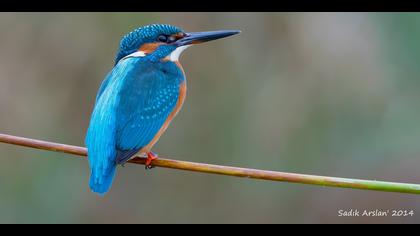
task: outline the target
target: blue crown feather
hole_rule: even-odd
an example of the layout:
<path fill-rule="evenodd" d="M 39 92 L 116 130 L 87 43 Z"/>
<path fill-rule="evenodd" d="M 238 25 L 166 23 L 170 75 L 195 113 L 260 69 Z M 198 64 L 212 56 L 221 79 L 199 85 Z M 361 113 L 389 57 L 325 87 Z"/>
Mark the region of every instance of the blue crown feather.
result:
<path fill-rule="evenodd" d="M 119 51 L 116 56 L 115 60 L 115 64 L 122 58 L 138 50 L 139 47 L 145 43 L 149 43 L 157 41 L 157 37 L 162 34 L 169 35 L 175 34 L 183 31 L 181 28 L 174 26 L 166 24 L 153 24 L 145 26 L 136 29 L 130 32 L 123 37 L 120 42 Z"/>

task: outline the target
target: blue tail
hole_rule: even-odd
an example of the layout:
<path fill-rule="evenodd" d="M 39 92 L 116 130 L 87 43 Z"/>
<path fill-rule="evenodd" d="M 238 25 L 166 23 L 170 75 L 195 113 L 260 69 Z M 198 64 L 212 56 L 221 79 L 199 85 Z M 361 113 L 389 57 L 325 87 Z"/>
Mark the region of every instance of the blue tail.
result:
<path fill-rule="evenodd" d="M 94 192 L 98 193 L 103 196 L 106 192 L 108 192 L 112 184 L 115 175 L 116 169 L 116 165 L 115 165 L 111 167 L 110 166 L 108 174 L 103 175 L 99 174 L 94 171 L 91 172 L 90 183 L 89 182 L 90 189 Z"/>
<path fill-rule="evenodd" d="M 116 150 L 113 148 L 114 144 L 114 136 L 108 127 L 103 128 L 105 126 L 98 122 L 97 123 L 93 122 L 89 128 L 88 135 L 87 134 L 86 144 L 88 148 L 88 158 L 90 166 L 91 172 L 90 180 L 89 185 L 92 191 L 103 195 L 109 190 L 112 184 L 116 171 L 117 166 L 116 157 Z"/>
<path fill-rule="evenodd" d="M 96 105 L 92 115 L 91 120 L 86 137 L 86 145 L 88 149 L 88 156 L 91 172 L 90 181 L 89 185 L 92 191 L 104 195 L 110 188 L 113 181 L 116 170 L 117 164 L 116 160 L 117 152 L 115 148 L 115 110 L 112 105 L 104 105 L 105 101 L 101 98 Z"/>

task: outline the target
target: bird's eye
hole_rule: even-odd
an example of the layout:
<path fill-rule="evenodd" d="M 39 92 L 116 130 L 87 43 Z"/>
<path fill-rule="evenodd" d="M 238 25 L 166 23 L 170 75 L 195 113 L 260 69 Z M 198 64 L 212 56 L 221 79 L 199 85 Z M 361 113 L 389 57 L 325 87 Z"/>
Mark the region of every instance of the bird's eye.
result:
<path fill-rule="evenodd" d="M 166 35 L 159 35 L 158 38 L 159 41 L 162 42 L 167 42 L 168 38 Z"/>

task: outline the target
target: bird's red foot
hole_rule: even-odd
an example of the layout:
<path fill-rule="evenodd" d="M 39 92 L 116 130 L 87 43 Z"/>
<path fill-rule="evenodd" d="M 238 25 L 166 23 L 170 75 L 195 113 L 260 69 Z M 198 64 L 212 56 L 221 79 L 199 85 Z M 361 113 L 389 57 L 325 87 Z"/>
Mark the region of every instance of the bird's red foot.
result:
<path fill-rule="evenodd" d="M 152 152 L 147 152 L 147 157 L 145 165 L 145 169 L 151 169 L 154 167 L 151 164 L 153 160 L 157 159 L 158 158 L 157 154 L 156 154 Z"/>

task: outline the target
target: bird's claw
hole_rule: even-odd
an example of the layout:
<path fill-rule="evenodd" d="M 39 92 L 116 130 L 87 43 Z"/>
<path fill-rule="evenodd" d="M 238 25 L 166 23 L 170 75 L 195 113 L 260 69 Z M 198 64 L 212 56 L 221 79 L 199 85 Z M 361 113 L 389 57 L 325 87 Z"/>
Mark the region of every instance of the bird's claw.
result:
<path fill-rule="evenodd" d="M 152 152 L 148 152 L 147 155 L 146 163 L 145 164 L 145 168 L 146 170 L 154 168 L 155 167 L 151 164 L 153 160 L 154 160 L 158 158 L 157 154 L 156 154 Z"/>

